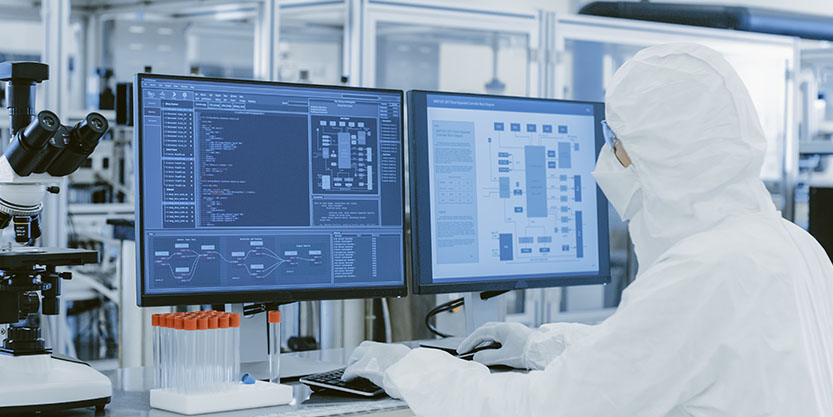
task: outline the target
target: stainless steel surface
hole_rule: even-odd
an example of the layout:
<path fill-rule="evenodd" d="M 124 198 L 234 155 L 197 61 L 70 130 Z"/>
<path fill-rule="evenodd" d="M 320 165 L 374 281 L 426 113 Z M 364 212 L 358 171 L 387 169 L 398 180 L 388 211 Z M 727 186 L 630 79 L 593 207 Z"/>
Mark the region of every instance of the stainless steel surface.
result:
<path fill-rule="evenodd" d="M 106 407 L 103 416 L 180 416 L 180 414 L 154 409 L 149 406 L 149 390 L 153 381 L 153 369 L 148 367 L 120 369 L 104 372 L 113 382 L 113 395 L 111 403 Z M 377 399 L 356 398 L 351 396 L 314 394 L 309 388 L 295 381 L 283 383 L 293 386 L 294 398 L 292 404 L 276 407 L 269 407 L 210 414 L 212 416 L 279 416 L 286 413 L 309 411 L 322 407 L 345 404 L 364 404 L 368 406 L 381 401 L 390 401 L 387 396 Z M 344 366 L 352 350 L 338 349 L 284 354 L 287 360 L 306 359 L 337 364 Z M 57 416 L 95 416 L 94 407 L 85 409 L 72 410 L 51 414 Z M 413 416 L 407 408 L 397 410 L 378 412 L 369 412 L 368 415 L 396 417 Z"/>

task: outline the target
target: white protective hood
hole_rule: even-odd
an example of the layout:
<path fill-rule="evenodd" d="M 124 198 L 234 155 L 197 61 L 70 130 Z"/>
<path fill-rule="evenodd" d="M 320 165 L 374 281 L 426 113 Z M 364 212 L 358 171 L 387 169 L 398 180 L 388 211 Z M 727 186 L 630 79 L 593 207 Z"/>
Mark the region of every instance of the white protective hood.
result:
<path fill-rule="evenodd" d="M 683 238 L 712 227 L 727 217 L 775 210 L 769 194 L 759 179 L 766 147 L 766 140 L 755 109 L 745 86 L 731 66 L 716 52 L 703 46 L 674 44 L 645 49 L 624 64 L 613 77 L 606 98 L 606 119 L 630 156 L 642 189 L 642 210 L 630 223 L 631 234 L 641 265 L 648 266 L 666 249 Z"/>
<path fill-rule="evenodd" d="M 702 46 L 678 44 L 645 49 L 622 66 L 613 78 L 607 94 L 607 120 L 631 158 L 642 192 L 642 208 L 629 223 L 640 264 L 638 278 L 626 289 L 616 313 L 595 327 L 560 322 L 544 326 L 529 336 L 525 348 L 526 363 L 536 368 L 527 374 L 507 373 L 494 374 L 481 364 L 462 361 L 438 350 L 416 349 L 386 370 L 385 389 L 400 394 L 418 416 L 449 416 L 690 417 L 694 416 L 833 417 L 833 266 L 821 246 L 805 231 L 780 217 L 759 178 L 766 143 L 755 109 L 741 80 L 720 54 Z"/>

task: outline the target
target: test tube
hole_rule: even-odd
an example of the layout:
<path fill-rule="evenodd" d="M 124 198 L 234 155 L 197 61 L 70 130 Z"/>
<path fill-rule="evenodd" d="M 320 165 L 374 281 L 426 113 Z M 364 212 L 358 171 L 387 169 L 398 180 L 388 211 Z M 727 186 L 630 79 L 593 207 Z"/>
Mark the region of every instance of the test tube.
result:
<path fill-rule="evenodd" d="M 268 344 L 269 366 L 269 378 L 271 383 L 280 383 L 280 346 L 281 342 L 280 327 L 280 311 L 268 311 Z"/>
<path fill-rule="evenodd" d="M 167 377 L 166 388 L 172 389 L 174 385 L 175 375 L 175 370 L 174 368 L 176 347 L 175 346 L 175 322 L 176 316 L 173 314 L 168 314 L 166 322 L 166 364 L 166 371 Z"/>
<path fill-rule="evenodd" d="M 232 329 L 232 352 L 233 356 L 232 369 L 232 382 L 234 383 L 238 382 L 241 376 L 240 371 L 240 334 L 241 316 L 237 313 L 233 313 L 231 316 L 230 325 Z"/>
<path fill-rule="evenodd" d="M 169 314 L 165 314 L 160 317 L 160 325 L 162 332 L 161 366 L 162 376 L 162 381 L 161 388 L 170 388 L 170 348 L 171 344 L 170 339 L 170 334 L 171 318 Z"/>
<path fill-rule="evenodd" d="M 231 383 L 231 342 L 230 333 L 231 329 L 229 327 L 230 322 L 228 314 L 221 313 L 218 318 L 218 327 L 220 330 L 222 350 L 222 354 L 220 363 L 222 367 L 222 375 L 221 379 L 222 383 Z"/>
<path fill-rule="evenodd" d="M 221 350 L 218 345 L 219 338 L 218 337 L 218 316 L 214 315 L 209 315 L 207 320 L 208 324 L 208 354 L 210 366 L 209 374 L 207 381 L 212 385 L 219 383 L 219 354 Z"/>
<path fill-rule="evenodd" d="M 174 341 L 173 345 L 174 351 L 174 379 L 173 388 L 181 392 L 185 387 L 185 374 L 184 372 L 185 368 L 183 361 L 185 358 L 183 330 L 184 328 L 184 315 L 175 315 L 174 322 Z"/>
<path fill-rule="evenodd" d="M 185 392 L 193 392 L 199 383 L 197 376 L 198 357 L 197 352 L 198 347 L 197 340 L 197 319 L 195 315 L 191 315 L 185 318 L 184 324 L 186 353 L 183 364 L 186 368 L 185 371 L 186 377 L 185 386 Z"/>
<path fill-rule="evenodd" d="M 208 321 L 208 317 L 201 313 L 197 318 L 197 334 L 198 352 L 197 356 L 198 360 L 197 371 L 197 379 L 200 385 L 204 387 L 207 384 L 208 374 L 207 370 L 210 359 L 207 353 L 209 347 L 209 343 L 207 339 Z"/>
<path fill-rule="evenodd" d="M 153 388 L 159 388 L 161 384 L 161 368 L 160 363 L 161 359 L 160 346 L 160 314 L 154 314 L 151 316 L 152 328 L 152 342 L 154 375 Z"/>
<path fill-rule="evenodd" d="M 176 349 L 175 342 L 175 322 L 176 316 L 169 314 L 167 321 L 168 333 L 167 337 L 168 341 L 167 356 L 167 367 L 168 379 L 167 388 L 171 389 L 174 385 L 176 375 L 174 366 Z"/>

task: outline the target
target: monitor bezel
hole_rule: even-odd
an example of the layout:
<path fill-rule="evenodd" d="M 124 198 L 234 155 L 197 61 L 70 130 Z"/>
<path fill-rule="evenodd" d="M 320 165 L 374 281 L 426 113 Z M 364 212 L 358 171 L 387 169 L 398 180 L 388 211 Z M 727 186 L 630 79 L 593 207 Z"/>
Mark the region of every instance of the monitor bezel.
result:
<path fill-rule="evenodd" d="M 146 73 L 139 73 L 134 76 L 133 94 L 135 98 L 133 147 L 134 151 L 135 203 L 135 211 L 137 218 L 135 223 L 137 283 L 137 305 L 144 307 L 157 306 L 262 302 L 288 303 L 298 301 L 350 299 L 388 297 L 402 297 L 407 295 L 406 267 L 407 257 L 407 230 L 405 221 L 406 187 L 404 178 L 405 164 L 405 102 L 404 91 L 392 89 L 366 88 L 336 85 L 306 84 L 252 80 L 186 76 Z M 400 154 L 400 166 L 403 174 L 401 195 L 403 264 L 401 285 L 374 287 L 349 287 L 330 289 L 316 289 L 215 292 L 156 294 L 146 294 L 144 251 L 145 246 L 143 201 L 141 197 L 144 193 L 143 175 L 142 120 L 142 81 L 147 78 L 183 81 L 218 82 L 237 84 L 259 85 L 368 92 L 398 94 L 400 99 L 400 115 L 401 119 L 399 132 Z"/>
<path fill-rule="evenodd" d="M 427 95 L 458 96 L 588 104 L 593 106 L 595 125 L 595 152 L 597 158 L 604 142 L 601 123 L 604 118 L 604 104 L 599 102 L 548 99 L 513 96 L 506 96 L 421 90 L 411 90 L 407 92 L 408 124 L 410 213 L 412 290 L 413 294 L 435 294 L 465 292 L 503 291 L 532 288 L 557 287 L 604 284 L 611 283 L 609 237 L 607 233 L 601 233 L 598 240 L 599 250 L 599 272 L 595 274 L 586 274 L 554 275 L 550 277 L 530 276 L 507 276 L 485 277 L 480 281 L 459 281 L 447 283 L 434 283 L 431 264 L 432 244 L 430 234 L 431 228 L 430 205 L 431 192 L 428 182 L 428 156 L 427 145 L 418 142 L 418 138 L 428 138 L 427 110 Z M 598 231 L 608 231 L 608 202 L 598 185 L 596 185 Z"/>

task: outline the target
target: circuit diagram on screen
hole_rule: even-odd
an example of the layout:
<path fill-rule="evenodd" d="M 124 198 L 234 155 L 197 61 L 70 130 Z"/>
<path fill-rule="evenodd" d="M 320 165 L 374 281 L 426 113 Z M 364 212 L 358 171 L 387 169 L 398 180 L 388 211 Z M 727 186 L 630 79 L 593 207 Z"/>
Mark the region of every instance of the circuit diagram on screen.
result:
<path fill-rule="evenodd" d="M 311 165 L 314 187 L 313 194 L 378 194 L 378 141 L 377 120 L 369 118 L 326 116 L 312 116 L 311 121 L 312 140 Z"/>
<path fill-rule="evenodd" d="M 580 152 L 594 152 L 593 149 L 582 150 L 576 136 L 570 134 L 569 126 L 539 123 L 494 122 L 486 142 L 489 156 L 489 183 L 481 185 L 479 198 L 490 205 L 502 208 L 501 219 L 503 224 L 491 234 L 492 240 L 497 243 L 491 254 L 502 261 L 525 260 L 549 260 L 555 258 L 583 258 L 582 211 L 575 205 L 582 202 L 582 176 L 573 169 L 573 157 Z"/>

